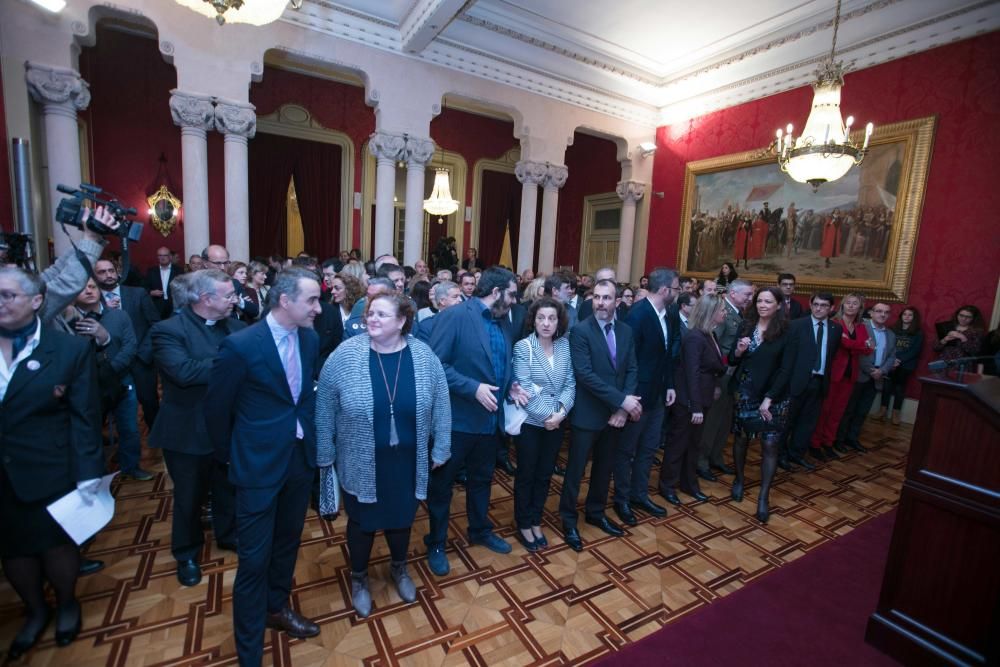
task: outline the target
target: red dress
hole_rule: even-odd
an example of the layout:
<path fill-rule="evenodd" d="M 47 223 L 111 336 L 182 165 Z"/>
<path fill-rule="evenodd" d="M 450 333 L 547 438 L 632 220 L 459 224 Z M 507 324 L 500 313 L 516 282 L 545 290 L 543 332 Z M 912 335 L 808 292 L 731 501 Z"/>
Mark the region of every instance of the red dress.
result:
<path fill-rule="evenodd" d="M 734 246 L 734 256 L 737 261 L 747 258 L 748 236 L 748 225 L 743 221 L 738 222 Z"/>
<path fill-rule="evenodd" d="M 759 259 L 763 257 L 768 233 L 768 226 L 766 221 L 759 216 L 754 222 L 752 226 L 752 233 L 750 241 L 749 258 L 754 259 Z"/>
<path fill-rule="evenodd" d="M 837 431 L 860 371 L 859 358 L 870 351 L 867 347 L 868 335 L 867 328 L 858 320 L 853 337 L 845 326 L 839 345 L 833 359 L 828 361 L 831 365 L 831 379 L 829 391 L 823 402 L 820 417 L 811 439 L 811 447 L 831 446 L 836 437 Z"/>
<path fill-rule="evenodd" d="M 819 253 L 821 257 L 838 257 L 840 253 L 841 241 L 841 223 L 839 219 L 828 217 L 825 221 L 823 227 L 823 234 L 821 248 Z"/>

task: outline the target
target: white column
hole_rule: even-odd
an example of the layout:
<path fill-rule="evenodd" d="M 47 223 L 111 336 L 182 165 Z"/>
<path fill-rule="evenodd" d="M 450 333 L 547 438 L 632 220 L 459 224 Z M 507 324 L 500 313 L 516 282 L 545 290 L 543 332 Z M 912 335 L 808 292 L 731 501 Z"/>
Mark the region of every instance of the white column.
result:
<path fill-rule="evenodd" d="M 547 165 L 541 162 L 523 161 L 518 161 L 515 167 L 515 174 L 522 187 L 519 236 L 517 262 L 517 270 L 519 274 L 528 269 L 533 269 L 538 186 L 544 182 L 547 174 Z"/>
<path fill-rule="evenodd" d="M 402 260 L 405 265 L 413 266 L 418 259 L 425 259 L 421 255 L 423 236 L 423 197 L 425 186 L 426 163 L 434 156 L 435 144 L 431 139 L 406 137 L 406 160 L 407 168 L 405 210 L 404 251 Z"/>
<path fill-rule="evenodd" d="M 620 230 L 617 275 L 621 281 L 629 281 L 631 276 L 631 268 L 634 240 L 637 202 L 643 197 L 645 184 L 638 181 L 624 180 L 617 183 L 616 192 L 623 202 L 620 217 Z"/>
<path fill-rule="evenodd" d="M 206 132 L 215 128 L 215 117 L 213 103 L 210 97 L 181 92 L 175 89 L 171 91 L 170 108 L 174 123 L 181 128 L 183 183 L 182 211 L 183 215 L 185 256 L 201 253 L 209 244 L 208 173 Z"/>
<path fill-rule="evenodd" d="M 393 199 L 395 188 L 395 163 L 405 156 L 406 138 L 402 135 L 393 134 L 385 132 L 372 133 L 369 143 L 369 150 L 377 161 L 376 184 L 376 214 L 374 234 L 374 251 L 376 256 L 393 252 L 393 233 L 394 211 Z"/>
<path fill-rule="evenodd" d="M 248 165 L 248 139 L 255 135 L 256 125 L 255 106 L 248 104 L 218 101 L 215 107 L 215 124 L 217 129 L 224 134 L 225 186 L 225 217 L 226 247 L 232 259 L 246 262 L 250 259 L 249 236 Z"/>
<path fill-rule="evenodd" d="M 81 181 L 81 157 L 77 111 L 85 109 L 91 99 L 88 85 L 77 72 L 70 69 L 48 67 L 28 62 L 26 66 L 26 82 L 32 97 L 43 106 L 48 174 L 49 197 L 53 222 L 52 234 L 56 256 L 60 256 L 71 251 L 70 240 L 53 220 L 60 200 L 67 196 L 56 189 L 57 185 L 61 184 L 77 189 Z M 77 239 L 82 235 L 80 231 L 67 227 L 73 238 Z"/>
<path fill-rule="evenodd" d="M 539 246 L 539 272 L 548 275 L 553 272 L 555 247 L 556 223 L 559 190 L 565 183 L 568 177 L 568 168 L 561 165 L 548 165 L 543 186 L 543 199 L 541 219 L 541 232 Z"/>

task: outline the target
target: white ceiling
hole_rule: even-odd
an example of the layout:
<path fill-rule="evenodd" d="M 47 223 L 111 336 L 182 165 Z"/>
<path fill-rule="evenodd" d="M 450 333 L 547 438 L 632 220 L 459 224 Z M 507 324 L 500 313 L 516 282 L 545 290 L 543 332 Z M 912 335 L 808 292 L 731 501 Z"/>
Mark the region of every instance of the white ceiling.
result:
<path fill-rule="evenodd" d="M 335 24 L 338 36 L 520 87 L 629 120 L 654 124 L 668 123 L 808 84 L 819 62 L 830 53 L 835 0 L 377 0 L 308 0 L 300 11 L 286 11 L 283 19 L 326 32 Z M 1000 0 L 844 0 L 837 45 L 838 59 L 857 69 L 1000 28 Z"/>

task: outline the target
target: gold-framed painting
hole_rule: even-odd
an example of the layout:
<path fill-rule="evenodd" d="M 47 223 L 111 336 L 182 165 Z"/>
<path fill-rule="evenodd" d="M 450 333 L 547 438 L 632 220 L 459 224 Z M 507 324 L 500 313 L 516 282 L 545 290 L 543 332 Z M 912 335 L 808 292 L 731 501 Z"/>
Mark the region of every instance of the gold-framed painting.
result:
<path fill-rule="evenodd" d="M 760 285 L 775 283 L 778 272 L 794 273 L 800 294 L 822 289 L 841 295 L 857 290 L 869 297 L 898 302 L 907 299 L 937 119 L 933 116 L 877 127 L 863 162 L 837 181 L 823 184 L 814 192 L 812 186 L 795 182 L 780 170 L 775 154 L 753 151 L 691 162 L 686 165 L 678 261 L 681 273 L 701 278 L 716 277 L 724 261 L 735 265 L 740 276 Z"/>

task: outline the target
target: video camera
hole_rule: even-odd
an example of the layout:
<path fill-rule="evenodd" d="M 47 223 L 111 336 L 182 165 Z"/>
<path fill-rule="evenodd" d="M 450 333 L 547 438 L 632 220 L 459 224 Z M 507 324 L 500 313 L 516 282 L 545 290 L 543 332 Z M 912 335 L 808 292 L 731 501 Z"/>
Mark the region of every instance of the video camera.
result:
<path fill-rule="evenodd" d="M 137 214 L 137 209 L 123 206 L 118 200 L 111 198 L 102 198 L 103 189 L 91 184 L 81 183 L 78 190 L 61 184 L 57 185 L 57 191 L 70 195 L 60 201 L 55 217 L 57 222 L 83 230 L 83 203 L 89 200 L 96 206 L 103 206 L 119 223 L 118 230 L 112 230 L 98 221 L 92 215 L 86 222 L 87 228 L 101 235 L 115 234 L 125 242 L 139 242 L 142 233 L 143 224 L 129 218 Z"/>

